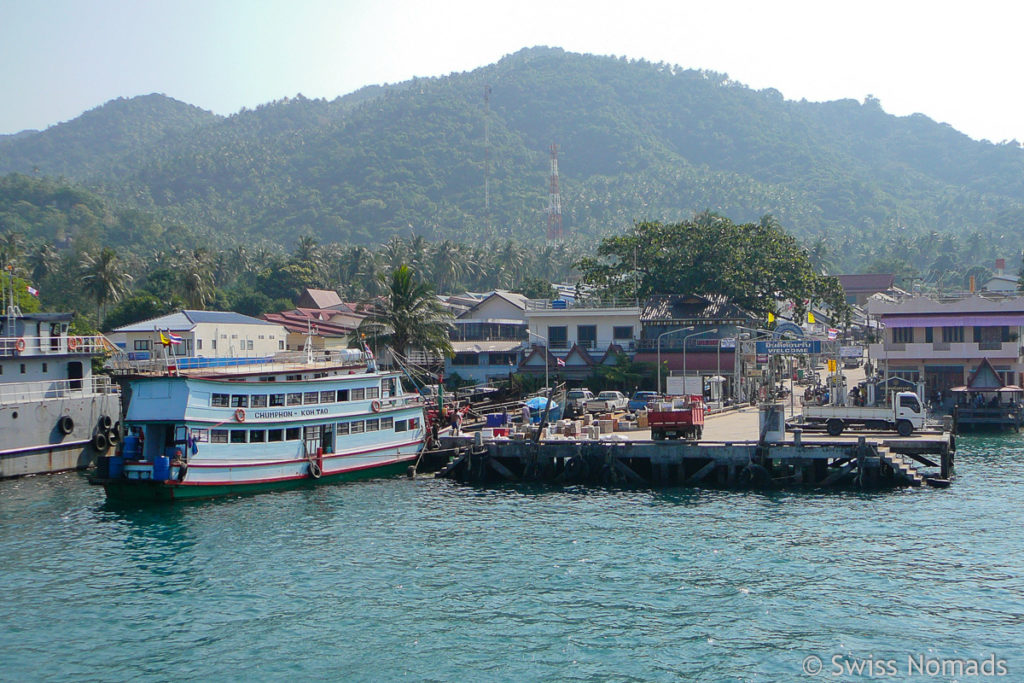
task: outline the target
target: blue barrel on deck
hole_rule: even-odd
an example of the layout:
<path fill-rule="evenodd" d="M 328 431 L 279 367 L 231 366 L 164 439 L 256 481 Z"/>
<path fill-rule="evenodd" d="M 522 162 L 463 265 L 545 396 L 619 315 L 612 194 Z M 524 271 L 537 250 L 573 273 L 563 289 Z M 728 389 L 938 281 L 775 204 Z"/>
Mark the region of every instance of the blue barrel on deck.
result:
<path fill-rule="evenodd" d="M 141 445 L 138 435 L 129 433 L 124 438 L 122 448 L 122 455 L 124 460 L 137 460 L 141 459 Z"/>
<path fill-rule="evenodd" d="M 111 479 L 118 479 L 122 477 L 124 472 L 124 456 L 113 455 L 106 458 L 107 466 L 107 477 Z"/>
<path fill-rule="evenodd" d="M 492 413 L 490 414 L 486 414 L 485 419 L 487 428 L 491 428 L 503 426 L 505 423 L 505 413 Z"/>
<path fill-rule="evenodd" d="M 162 455 L 154 458 L 152 478 L 155 481 L 165 481 L 170 479 L 170 458 Z"/>

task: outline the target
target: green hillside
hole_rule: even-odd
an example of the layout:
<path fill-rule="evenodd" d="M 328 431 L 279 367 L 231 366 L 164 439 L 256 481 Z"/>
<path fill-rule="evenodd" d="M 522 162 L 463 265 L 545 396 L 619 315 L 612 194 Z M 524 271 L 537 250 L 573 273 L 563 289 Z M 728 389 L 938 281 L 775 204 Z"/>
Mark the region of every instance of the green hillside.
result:
<path fill-rule="evenodd" d="M 886 114 L 876 100 L 818 103 L 787 101 L 775 90 L 755 91 L 719 74 L 639 61 L 567 53 L 558 49 L 533 47 L 471 72 L 366 89 L 332 101 L 291 98 L 222 118 L 159 95 L 112 102 L 46 131 L 0 138 L 0 171 L 64 175 L 118 206 L 135 208 L 226 242 L 246 235 L 291 247 L 303 234 L 323 241 L 373 245 L 411 235 L 486 244 L 495 239 L 540 240 L 545 235 L 550 144 L 558 143 L 564 230 L 583 247 L 640 219 L 680 221 L 708 209 L 742 223 L 768 215 L 816 249 L 837 270 L 862 270 L 894 258 L 925 273 L 935 265 L 942 235 L 950 258 L 971 258 L 960 270 L 1019 252 L 1024 210 L 1024 153 L 1018 145 L 975 141 L 924 116 L 896 117 Z M 484 158 L 490 154 L 490 216 L 484 206 Z M 485 86 L 490 86 L 489 111 L 484 104 Z"/>

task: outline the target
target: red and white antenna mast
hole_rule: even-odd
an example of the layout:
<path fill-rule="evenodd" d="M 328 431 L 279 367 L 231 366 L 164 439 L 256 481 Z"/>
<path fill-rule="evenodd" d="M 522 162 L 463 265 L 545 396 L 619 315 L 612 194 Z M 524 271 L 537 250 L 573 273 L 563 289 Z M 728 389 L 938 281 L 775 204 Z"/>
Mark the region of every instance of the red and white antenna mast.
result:
<path fill-rule="evenodd" d="M 549 241 L 561 241 L 563 236 L 562 227 L 562 217 L 557 162 L 558 149 L 557 144 L 552 143 L 550 147 L 551 158 L 550 163 L 551 169 L 548 214 L 548 226 L 547 237 Z"/>

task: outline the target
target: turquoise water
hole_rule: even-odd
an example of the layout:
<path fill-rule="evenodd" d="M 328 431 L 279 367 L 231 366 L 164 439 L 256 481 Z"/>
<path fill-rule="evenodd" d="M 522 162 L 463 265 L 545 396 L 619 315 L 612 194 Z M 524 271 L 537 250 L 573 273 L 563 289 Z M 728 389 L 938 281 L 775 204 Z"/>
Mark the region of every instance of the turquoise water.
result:
<path fill-rule="evenodd" d="M 872 493 L 758 493 L 680 489 L 649 491 L 466 488 L 446 481 L 391 479 L 213 501 L 145 507 L 114 507 L 78 473 L 0 482 L 0 680 L 216 680 L 807 680 L 800 667 L 809 654 L 823 658 L 822 680 L 861 680 L 869 676 L 834 675 L 833 654 L 848 662 L 893 660 L 898 679 L 908 673 L 908 659 L 1003 659 L 1010 680 L 1024 680 L 1024 437 L 961 438 L 957 480 L 951 489 Z"/>

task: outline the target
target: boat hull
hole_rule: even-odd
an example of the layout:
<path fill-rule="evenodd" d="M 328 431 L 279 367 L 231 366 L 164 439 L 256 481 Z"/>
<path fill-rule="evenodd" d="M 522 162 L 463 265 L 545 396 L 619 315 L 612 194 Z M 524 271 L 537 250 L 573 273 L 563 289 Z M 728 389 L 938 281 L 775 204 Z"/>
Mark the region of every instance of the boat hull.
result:
<path fill-rule="evenodd" d="M 389 462 L 367 467 L 324 473 L 319 479 L 308 476 L 262 481 L 236 482 L 218 482 L 158 481 L 120 478 L 108 479 L 93 477 L 91 481 L 103 485 L 109 500 L 142 502 L 153 501 L 169 501 L 211 498 L 305 488 L 327 483 L 336 483 L 394 476 L 406 472 L 419 455 L 415 454 L 401 456 Z"/>

